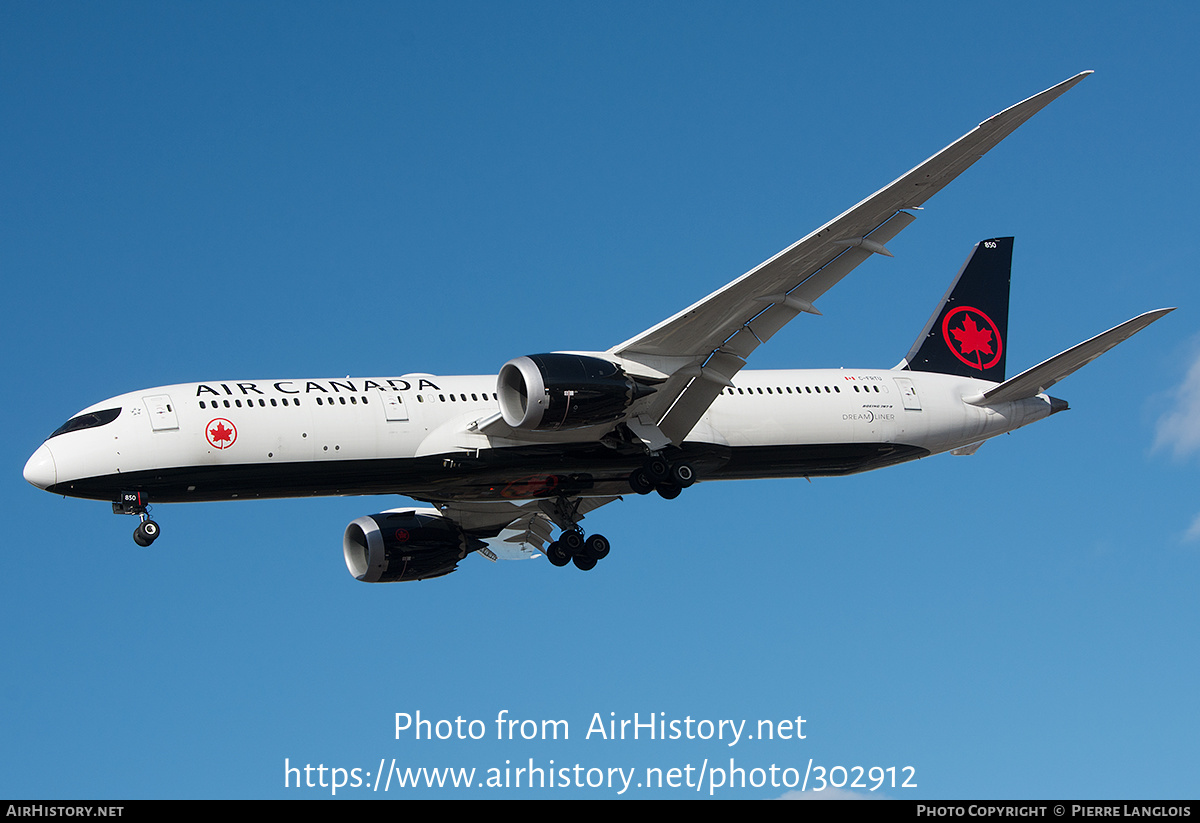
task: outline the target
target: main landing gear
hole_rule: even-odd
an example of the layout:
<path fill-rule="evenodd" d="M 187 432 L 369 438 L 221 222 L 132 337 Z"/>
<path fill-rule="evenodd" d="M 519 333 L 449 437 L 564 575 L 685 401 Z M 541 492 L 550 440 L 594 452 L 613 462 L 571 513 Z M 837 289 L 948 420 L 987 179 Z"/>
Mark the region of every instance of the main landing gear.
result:
<path fill-rule="evenodd" d="M 552 542 L 542 550 L 553 565 L 561 567 L 573 562 L 576 567 L 584 571 L 593 569 L 599 561 L 609 555 L 610 543 L 603 535 L 595 534 L 587 538 L 577 523 L 584 517 L 579 512 L 579 499 L 572 501 L 562 496 L 558 498 L 539 501 L 539 507 L 549 520 L 561 530 L 558 540 Z"/>
<path fill-rule="evenodd" d="M 673 499 L 696 481 L 696 474 L 691 464 L 685 461 L 671 462 L 660 456 L 649 457 L 642 467 L 634 470 L 629 476 L 628 481 L 633 491 L 642 495 L 656 491 L 665 499 Z"/>
<path fill-rule="evenodd" d="M 562 567 L 572 562 L 576 567 L 584 571 L 593 569 L 598 561 L 609 555 L 610 543 L 603 535 L 595 534 L 585 538 L 581 529 L 575 528 L 563 532 L 558 539 L 545 548 L 545 555 L 554 566 Z"/>
<path fill-rule="evenodd" d="M 122 492 L 118 500 L 113 502 L 113 510 L 115 514 L 123 514 L 139 516 L 141 522 L 133 533 L 134 542 L 141 547 L 148 547 L 159 537 L 161 530 L 158 524 L 153 520 L 149 518 L 147 501 L 143 492 Z"/>

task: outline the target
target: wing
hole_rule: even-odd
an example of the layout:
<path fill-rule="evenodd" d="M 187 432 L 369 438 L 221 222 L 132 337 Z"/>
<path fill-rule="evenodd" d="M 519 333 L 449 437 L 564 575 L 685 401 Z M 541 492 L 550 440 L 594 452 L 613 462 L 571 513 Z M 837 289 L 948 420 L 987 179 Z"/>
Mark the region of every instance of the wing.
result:
<path fill-rule="evenodd" d="M 441 513 L 458 524 L 470 535 L 492 535 L 479 538 L 488 544 L 488 549 L 478 552 L 489 559 L 529 559 L 537 557 L 545 544 L 551 541 L 553 526 L 568 531 L 589 512 L 620 498 L 616 496 L 568 498 L 564 500 L 535 500 L 518 503 L 506 501 L 460 501 L 435 503 Z M 559 507 L 566 507 L 568 516 L 565 520 Z"/>
<path fill-rule="evenodd" d="M 754 350 L 799 313 L 818 313 L 813 302 L 872 254 L 891 255 L 884 245 L 916 218 L 905 209 L 916 209 L 1032 116 L 1090 74 L 1088 70 L 995 115 L 907 173 L 804 238 L 697 303 L 606 352 L 653 376 L 668 376 L 629 426 L 653 449 L 682 441 Z"/>

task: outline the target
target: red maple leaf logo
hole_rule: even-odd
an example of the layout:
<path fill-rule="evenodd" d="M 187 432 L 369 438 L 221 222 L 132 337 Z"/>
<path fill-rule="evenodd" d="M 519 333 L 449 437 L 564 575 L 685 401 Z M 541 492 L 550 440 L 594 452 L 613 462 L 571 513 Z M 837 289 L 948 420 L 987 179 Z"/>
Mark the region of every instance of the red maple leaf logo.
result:
<path fill-rule="evenodd" d="M 237 438 L 237 430 L 232 422 L 223 418 L 217 418 L 209 421 L 206 427 L 206 436 L 210 445 L 218 449 L 226 449 L 232 446 Z"/>
<path fill-rule="evenodd" d="M 979 329 L 974 319 L 968 315 L 964 319 L 962 329 L 952 329 L 951 333 L 958 342 L 960 352 L 964 355 L 975 353 L 991 355 L 993 353 L 992 346 L 992 332 L 988 329 Z"/>
<path fill-rule="evenodd" d="M 946 313 L 943 317 L 941 325 L 943 341 L 957 359 L 971 368 L 983 371 L 990 369 L 1000 363 L 1003 344 L 999 328 L 985 312 L 970 306 L 960 306 Z M 952 329 L 951 324 L 959 320 L 961 314 L 962 326 Z M 974 359 L 968 359 L 968 355 L 974 355 Z"/>

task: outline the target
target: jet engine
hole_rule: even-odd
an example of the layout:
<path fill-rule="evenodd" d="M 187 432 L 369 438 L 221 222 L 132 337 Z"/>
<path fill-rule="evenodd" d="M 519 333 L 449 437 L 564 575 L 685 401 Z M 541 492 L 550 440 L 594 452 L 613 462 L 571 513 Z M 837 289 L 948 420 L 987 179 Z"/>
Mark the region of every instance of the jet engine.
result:
<path fill-rule="evenodd" d="M 601 358 L 567 353 L 549 353 L 518 357 L 505 364 L 499 372 L 497 391 L 501 413 L 506 424 L 515 429 L 545 431 L 579 428 L 618 420 L 635 400 L 656 390 L 629 378 L 619 365 Z"/>
<path fill-rule="evenodd" d="M 388 582 L 418 580 L 442 576 L 456 570 L 458 561 L 485 543 L 465 534 L 459 526 L 433 509 L 400 509 L 357 518 L 349 524 L 342 539 L 346 567 L 356 579 L 366 582 Z"/>

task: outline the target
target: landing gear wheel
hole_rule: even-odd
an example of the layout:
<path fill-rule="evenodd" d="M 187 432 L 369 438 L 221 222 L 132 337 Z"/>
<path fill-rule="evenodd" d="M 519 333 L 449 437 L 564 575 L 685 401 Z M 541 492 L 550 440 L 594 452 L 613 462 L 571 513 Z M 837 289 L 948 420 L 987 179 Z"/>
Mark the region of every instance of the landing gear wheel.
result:
<path fill-rule="evenodd" d="M 674 499 L 680 495 L 682 488 L 676 485 L 663 483 L 656 486 L 656 490 L 661 497 L 668 500 Z"/>
<path fill-rule="evenodd" d="M 133 538 L 136 544 L 142 547 L 148 547 L 157 539 L 161 532 L 159 526 L 155 521 L 147 519 L 138 525 L 133 534 Z"/>
<path fill-rule="evenodd" d="M 656 484 L 665 482 L 671 477 L 671 466 L 665 459 L 659 458 L 650 458 L 646 462 L 643 468 L 646 475 Z"/>
<path fill-rule="evenodd" d="M 643 469 L 635 469 L 629 476 L 628 481 L 633 491 L 640 495 L 650 494 L 655 488 L 655 484 Z"/>
<path fill-rule="evenodd" d="M 558 541 L 553 541 L 547 548 L 545 552 L 546 556 L 550 563 L 557 567 L 562 567 L 568 564 L 571 560 L 570 554 L 566 552 Z"/>
<path fill-rule="evenodd" d="M 594 568 L 598 561 L 595 559 L 577 555 L 572 558 L 572 561 L 576 567 L 583 571 L 588 571 Z"/>
<path fill-rule="evenodd" d="M 671 481 L 681 488 L 686 488 L 692 485 L 696 479 L 695 472 L 690 463 L 682 462 L 674 465 L 671 469 Z"/>
<path fill-rule="evenodd" d="M 603 536 L 598 534 L 594 534 L 585 541 L 585 557 L 597 561 L 605 558 L 609 553 L 611 547 L 609 541 Z"/>
<path fill-rule="evenodd" d="M 558 543 L 567 554 L 572 557 L 576 557 L 580 555 L 584 546 L 584 538 L 581 532 L 577 531 L 566 531 L 561 534 Z"/>

